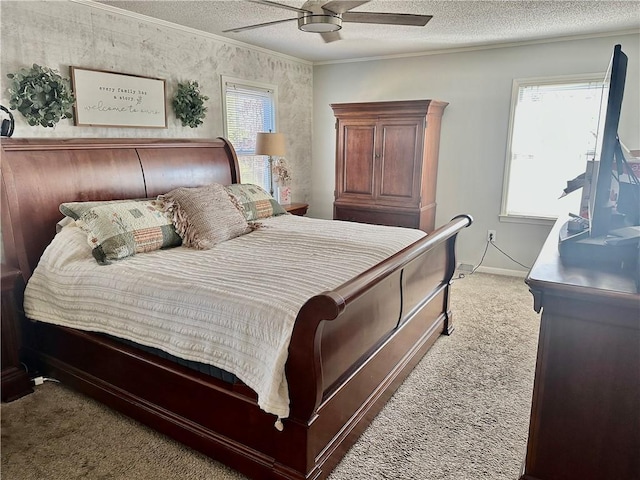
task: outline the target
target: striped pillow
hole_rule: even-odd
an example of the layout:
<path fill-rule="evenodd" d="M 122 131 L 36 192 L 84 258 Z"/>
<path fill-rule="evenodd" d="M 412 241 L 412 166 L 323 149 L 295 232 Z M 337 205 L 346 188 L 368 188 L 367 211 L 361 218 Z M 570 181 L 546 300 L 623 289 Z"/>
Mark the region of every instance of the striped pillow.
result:
<path fill-rule="evenodd" d="M 170 216 L 166 212 L 164 203 L 155 199 L 142 201 L 138 200 L 105 203 L 86 210 L 76 221 L 77 225 L 86 232 L 88 242 L 93 248 L 92 252 L 95 259 L 102 264 L 110 263 L 107 260 L 116 260 L 136 254 L 180 245 L 182 241 L 176 232 Z"/>

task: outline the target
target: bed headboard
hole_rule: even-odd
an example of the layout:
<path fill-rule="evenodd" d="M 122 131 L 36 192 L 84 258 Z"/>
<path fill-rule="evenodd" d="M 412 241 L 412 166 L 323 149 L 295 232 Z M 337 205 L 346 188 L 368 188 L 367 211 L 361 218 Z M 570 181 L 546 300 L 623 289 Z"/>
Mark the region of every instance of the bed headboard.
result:
<path fill-rule="evenodd" d="M 225 139 L 208 140 L 122 139 L 3 139 L 1 143 L 1 227 L 4 263 L 20 269 L 26 282 L 30 276 L 45 248 L 54 237 L 57 223 L 62 217 L 58 209 L 61 202 L 155 197 L 180 186 L 193 187 L 215 182 L 224 184 L 239 183 L 240 177 L 236 153 L 232 145 Z"/>

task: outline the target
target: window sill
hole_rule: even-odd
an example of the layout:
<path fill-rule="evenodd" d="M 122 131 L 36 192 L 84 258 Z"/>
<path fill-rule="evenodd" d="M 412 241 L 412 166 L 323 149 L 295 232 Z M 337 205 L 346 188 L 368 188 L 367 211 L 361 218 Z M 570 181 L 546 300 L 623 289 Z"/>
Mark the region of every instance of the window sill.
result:
<path fill-rule="evenodd" d="M 536 225 L 553 226 L 557 219 L 553 217 L 537 217 L 518 215 L 508 215 L 503 214 L 499 215 L 499 222 L 509 223 L 513 223 L 528 224 Z"/>

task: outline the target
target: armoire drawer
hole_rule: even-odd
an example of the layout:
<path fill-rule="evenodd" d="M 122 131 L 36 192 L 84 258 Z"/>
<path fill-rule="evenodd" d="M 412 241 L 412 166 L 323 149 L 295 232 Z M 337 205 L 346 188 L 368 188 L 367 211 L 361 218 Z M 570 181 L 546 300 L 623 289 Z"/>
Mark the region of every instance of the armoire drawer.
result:
<path fill-rule="evenodd" d="M 334 205 L 334 219 L 364 223 L 383 225 L 407 227 L 412 228 L 419 228 L 419 212 L 413 213 L 403 211 L 396 211 L 391 209 L 385 210 L 359 209 L 361 208 Z"/>

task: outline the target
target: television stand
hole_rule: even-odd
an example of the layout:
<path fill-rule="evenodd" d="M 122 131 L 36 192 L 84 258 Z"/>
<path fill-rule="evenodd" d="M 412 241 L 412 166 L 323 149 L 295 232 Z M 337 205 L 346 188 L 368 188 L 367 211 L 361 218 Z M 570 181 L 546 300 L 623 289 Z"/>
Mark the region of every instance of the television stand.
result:
<path fill-rule="evenodd" d="M 534 298 L 534 310 L 542 311 L 526 460 L 520 480 L 640 480 L 640 374 L 640 300 L 634 276 L 628 272 L 602 270 L 592 265 L 580 267 L 569 266 L 559 259 L 557 239 L 564 220 L 559 220 L 548 238 L 526 280 Z"/>

